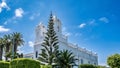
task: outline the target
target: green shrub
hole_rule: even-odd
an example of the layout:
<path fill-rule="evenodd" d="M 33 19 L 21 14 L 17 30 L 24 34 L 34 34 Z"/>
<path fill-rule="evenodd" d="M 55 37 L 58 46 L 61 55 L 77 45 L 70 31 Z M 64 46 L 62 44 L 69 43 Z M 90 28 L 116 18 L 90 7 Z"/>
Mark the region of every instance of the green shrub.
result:
<path fill-rule="evenodd" d="M 40 68 L 52 68 L 52 66 L 50 65 L 40 65 Z"/>
<path fill-rule="evenodd" d="M 114 54 L 110 56 L 107 58 L 107 64 L 112 68 L 120 68 L 120 54 Z"/>
<path fill-rule="evenodd" d="M 23 58 L 18 58 L 20 59 L 15 59 L 10 62 L 10 68 L 40 68 L 40 62 L 39 62 L 35 60 Z"/>
<path fill-rule="evenodd" d="M 78 67 L 81 68 L 98 68 L 96 66 L 89 64 L 82 64 Z"/>
<path fill-rule="evenodd" d="M 98 68 L 107 68 L 104 66 L 95 66 Z"/>
<path fill-rule="evenodd" d="M 10 63 L 8 62 L 0 61 L 0 68 L 9 68 Z"/>

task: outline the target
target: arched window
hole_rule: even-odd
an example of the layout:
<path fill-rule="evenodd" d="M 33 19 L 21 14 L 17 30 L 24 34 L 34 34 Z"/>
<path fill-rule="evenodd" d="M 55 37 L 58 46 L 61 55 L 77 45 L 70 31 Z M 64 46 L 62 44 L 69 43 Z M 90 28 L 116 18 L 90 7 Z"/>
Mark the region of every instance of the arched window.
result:
<path fill-rule="evenodd" d="M 38 56 L 38 51 L 36 51 L 36 59 Z"/>
<path fill-rule="evenodd" d="M 94 65 L 97 65 L 95 62 Z"/>
<path fill-rule="evenodd" d="M 88 61 L 88 64 L 90 64 L 90 61 Z"/>
<path fill-rule="evenodd" d="M 82 58 L 81 60 L 81 64 L 83 64 L 84 63 Z"/>
<path fill-rule="evenodd" d="M 59 26 L 57 27 L 58 29 L 58 33 L 59 31 Z"/>

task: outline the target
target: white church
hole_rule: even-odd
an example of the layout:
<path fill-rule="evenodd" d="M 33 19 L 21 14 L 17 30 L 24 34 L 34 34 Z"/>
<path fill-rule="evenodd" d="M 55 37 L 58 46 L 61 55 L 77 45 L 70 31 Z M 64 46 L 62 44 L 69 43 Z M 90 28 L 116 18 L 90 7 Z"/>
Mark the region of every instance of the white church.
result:
<path fill-rule="evenodd" d="M 97 54 L 92 52 L 92 51 L 87 50 L 84 48 L 78 47 L 78 45 L 74 45 L 74 44 L 68 42 L 68 37 L 62 34 L 62 24 L 60 20 L 55 16 L 53 16 L 54 24 L 54 28 L 58 37 L 59 45 L 60 45 L 59 48 L 61 50 L 66 49 L 72 51 L 75 56 L 78 60 L 75 62 L 78 64 L 91 64 L 98 65 L 98 55 Z M 35 31 L 36 36 L 34 44 L 34 52 L 29 54 L 25 54 L 24 57 L 27 58 L 37 59 L 38 58 L 40 53 L 41 53 L 41 47 L 42 49 L 41 45 L 45 36 L 46 30 L 47 28 L 41 23 L 39 23 L 36 28 Z"/>

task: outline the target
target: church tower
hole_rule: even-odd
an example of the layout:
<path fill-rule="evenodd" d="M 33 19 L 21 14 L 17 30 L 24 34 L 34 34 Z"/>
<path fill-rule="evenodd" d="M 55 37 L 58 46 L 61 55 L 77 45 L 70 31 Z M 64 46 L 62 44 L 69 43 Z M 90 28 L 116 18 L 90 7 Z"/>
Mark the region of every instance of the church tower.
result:
<path fill-rule="evenodd" d="M 57 36 L 61 36 L 62 34 L 62 24 L 60 20 L 59 20 L 54 14 L 52 18 L 53 18 L 54 25 L 54 29 L 56 32 Z M 52 14 L 51 13 L 51 15 L 52 15 Z"/>
<path fill-rule="evenodd" d="M 35 43 L 38 43 L 43 41 L 46 31 L 45 26 L 41 23 L 38 25 L 37 26 L 35 32 L 36 34 Z"/>

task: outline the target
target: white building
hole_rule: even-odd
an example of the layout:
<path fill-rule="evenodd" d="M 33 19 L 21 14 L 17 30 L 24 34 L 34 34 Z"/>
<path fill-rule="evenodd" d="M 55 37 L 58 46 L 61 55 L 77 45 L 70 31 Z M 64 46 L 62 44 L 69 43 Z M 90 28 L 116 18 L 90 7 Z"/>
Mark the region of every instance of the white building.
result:
<path fill-rule="evenodd" d="M 97 54 L 94 53 L 85 49 L 86 48 L 81 48 L 77 46 L 79 45 L 75 45 L 73 44 L 68 42 L 68 37 L 62 34 L 62 24 L 60 20 L 55 16 L 53 16 L 54 24 L 54 28 L 58 37 L 59 45 L 59 49 L 61 50 L 65 49 L 70 50 L 74 53 L 75 57 L 79 59 L 76 63 L 79 64 L 91 64 L 98 65 L 98 58 Z M 41 45 L 45 36 L 46 31 L 46 27 L 41 23 L 39 24 L 38 24 L 35 31 L 36 35 L 35 41 L 34 48 L 33 58 L 36 59 L 38 58 L 40 53 L 41 53 L 41 47 L 42 49 Z M 30 55 L 33 56 L 31 54 L 27 56 L 30 57 Z"/>
<path fill-rule="evenodd" d="M 26 54 L 22 57 L 29 58 L 33 59 L 33 57 L 34 53 L 28 53 L 30 54 Z"/>

